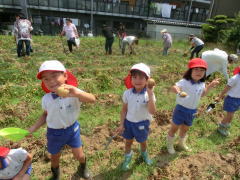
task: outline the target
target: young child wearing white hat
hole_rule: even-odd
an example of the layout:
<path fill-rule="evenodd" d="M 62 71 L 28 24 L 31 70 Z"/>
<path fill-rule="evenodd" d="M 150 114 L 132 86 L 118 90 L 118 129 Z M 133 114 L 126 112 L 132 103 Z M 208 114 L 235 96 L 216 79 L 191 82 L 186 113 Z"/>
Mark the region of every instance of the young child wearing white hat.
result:
<path fill-rule="evenodd" d="M 51 155 L 51 170 L 53 175 L 53 179 L 58 180 L 60 179 L 60 175 L 59 162 L 61 154 L 61 150 L 64 145 L 69 145 L 72 149 L 73 156 L 80 162 L 79 171 L 79 175 L 84 178 L 89 178 L 90 174 L 87 168 L 86 163 L 86 158 L 83 151 L 82 144 L 83 146 L 80 136 L 80 126 L 77 120 L 80 112 L 80 106 L 82 102 L 95 102 L 95 96 L 89 93 L 83 91 L 77 88 L 77 80 L 70 72 L 66 70 L 62 63 L 56 60 L 49 60 L 51 61 L 46 61 L 40 66 L 37 78 L 41 80 L 43 90 L 48 93 L 44 95 L 42 99 L 42 107 L 44 111 L 37 122 L 33 126 L 28 129 L 31 134 L 47 122 L 47 145 L 48 151 Z M 62 87 L 68 92 L 62 95 L 58 91 L 58 87 Z"/>
<path fill-rule="evenodd" d="M 129 89 L 124 92 L 123 97 L 123 103 L 121 113 L 120 112 L 121 118 L 120 126 L 117 130 L 118 133 L 123 133 L 122 136 L 126 139 L 125 150 L 125 159 L 122 165 L 122 170 L 128 170 L 130 162 L 132 158 L 133 152 L 130 150 L 135 137 L 135 140 L 140 144 L 141 148 L 141 155 L 143 159 L 148 165 L 152 165 L 152 160 L 149 159 L 147 151 L 147 137 L 148 139 L 150 121 L 152 120 L 152 115 L 156 112 L 155 100 L 156 102 L 155 96 L 153 91 L 155 87 L 149 88 L 147 85 L 147 81 L 150 77 L 150 68 L 146 65 L 142 63 L 133 65 L 129 75 L 126 79 L 130 81 L 130 85 Z"/>

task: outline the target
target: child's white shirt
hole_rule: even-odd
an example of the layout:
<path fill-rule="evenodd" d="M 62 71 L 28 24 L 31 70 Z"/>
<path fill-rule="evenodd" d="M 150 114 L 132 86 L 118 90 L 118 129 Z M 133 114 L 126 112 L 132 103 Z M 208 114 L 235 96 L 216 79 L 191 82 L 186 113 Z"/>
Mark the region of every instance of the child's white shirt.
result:
<path fill-rule="evenodd" d="M 146 90 L 141 92 L 142 93 L 136 93 L 133 88 L 129 88 L 131 89 L 126 90 L 123 95 L 123 103 L 127 104 L 128 105 L 127 110 L 126 119 L 131 122 L 135 122 L 134 123 L 146 120 L 152 120 L 152 116 L 149 112 L 148 109 L 147 104 L 149 100 L 148 94 Z M 154 101 L 156 101 L 155 94 L 154 96 Z"/>
<path fill-rule="evenodd" d="M 48 93 L 43 96 L 42 101 L 42 106 L 43 110 L 47 111 L 47 116 L 46 120 L 48 128 L 59 129 L 66 128 L 72 125 L 77 120 L 80 113 L 80 109 L 81 103 L 78 97 L 65 97 L 67 98 L 58 97 L 54 99 L 52 93 Z"/>
<path fill-rule="evenodd" d="M 27 151 L 21 148 L 17 148 L 19 149 L 11 149 L 9 153 L 6 158 L 9 163 L 7 167 L 1 170 L 0 171 L 0 179 L 11 179 L 19 173 L 19 172 L 22 168 L 25 160 L 26 160 L 27 156 Z"/>
<path fill-rule="evenodd" d="M 194 37 L 191 42 L 195 44 L 195 47 L 202 45 L 204 45 L 204 42 L 200 39 L 196 37 Z"/>
<path fill-rule="evenodd" d="M 190 109 L 197 109 L 197 107 L 199 103 L 201 96 L 204 91 L 205 87 L 205 83 L 204 82 L 194 83 L 190 80 L 182 79 L 175 84 L 175 85 L 181 88 L 181 90 L 187 93 L 188 95 L 185 97 L 181 97 L 177 95 L 176 102 L 178 104 Z"/>
<path fill-rule="evenodd" d="M 226 84 L 232 88 L 226 93 L 230 96 L 236 98 L 240 98 L 240 74 L 237 74 L 235 75 L 228 80 L 228 84 Z"/>

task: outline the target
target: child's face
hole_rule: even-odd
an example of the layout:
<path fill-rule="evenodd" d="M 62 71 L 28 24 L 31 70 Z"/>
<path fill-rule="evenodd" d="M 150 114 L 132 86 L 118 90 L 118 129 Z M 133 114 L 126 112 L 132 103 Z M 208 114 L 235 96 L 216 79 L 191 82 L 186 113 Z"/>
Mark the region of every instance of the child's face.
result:
<path fill-rule="evenodd" d="M 41 78 L 42 81 L 48 89 L 52 92 L 56 92 L 56 89 L 63 84 L 65 84 L 65 83 L 67 79 L 67 74 L 63 72 L 47 71 L 46 71 L 42 73 Z"/>
<path fill-rule="evenodd" d="M 197 68 L 193 68 L 192 71 L 192 72 L 191 76 L 194 81 L 198 81 L 204 77 L 206 70 L 206 69 L 198 67 Z"/>
<path fill-rule="evenodd" d="M 132 75 L 131 74 L 132 80 L 132 84 L 137 91 L 141 91 L 144 87 L 145 88 L 147 81 L 146 75 L 143 73 L 137 73 Z"/>

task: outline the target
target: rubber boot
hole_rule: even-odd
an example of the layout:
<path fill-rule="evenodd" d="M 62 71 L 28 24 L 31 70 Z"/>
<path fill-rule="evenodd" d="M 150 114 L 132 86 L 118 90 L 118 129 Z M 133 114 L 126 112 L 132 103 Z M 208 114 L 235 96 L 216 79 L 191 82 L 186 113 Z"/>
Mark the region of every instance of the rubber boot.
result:
<path fill-rule="evenodd" d="M 231 133 L 227 130 L 230 128 L 230 124 L 224 124 L 220 123 L 218 129 L 217 130 L 221 135 L 225 136 L 229 136 L 230 134 Z"/>
<path fill-rule="evenodd" d="M 153 163 L 151 159 L 150 160 L 147 152 L 146 150 L 145 152 L 141 152 L 141 155 L 144 160 L 144 162 L 148 165 L 152 165 L 152 163 Z"/>
<path fill-rule="evenodd" d="M 123 163 L 122 166 L 122 170 L 126 171 L 130 169 L 129 166 L 130 163 L 133 155 L 133 154 L 132 150 L 129 154 L 125 154 L 125 158 Z"/>
<path fill-rule="evenodd" d="M 183 137 L 180 137 L 179 140 L 179 144 L 180 148 L 186 151 L 191 151 L 191 150 L 186 144 L 187 136 Z"/>
<path fill-rule="evenodd" d="M 174 148 L 174 143 L 175 137 L 172 137 L 168 135 L 167 138 L 167 149 L 169 154 L 175 154 L 176 152 Z"/>
<path fill-rule="evenodd" d="M 78 172 L 81 177 L 85 179 L 90 179 L 91 177 L 90 171 L 88 170 L 86 160 L 85 158 L 85 163 L 80 163 L 79 167 L 78 168 Z"/>
<path fill-rule="evenodd" d="M 50 179 L 55 180 L 60 180 L 60 168 L 59 167 L 55 168 L 51 167 L 52 174 L 52 178 Z"/>

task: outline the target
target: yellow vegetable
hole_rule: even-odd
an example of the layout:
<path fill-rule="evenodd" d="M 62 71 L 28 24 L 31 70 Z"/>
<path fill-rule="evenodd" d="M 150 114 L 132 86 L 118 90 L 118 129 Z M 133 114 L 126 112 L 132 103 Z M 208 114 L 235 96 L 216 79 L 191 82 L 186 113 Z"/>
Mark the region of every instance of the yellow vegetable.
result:
<path fill-rule="evenodd" d="M 149 87 L 150 89 L 154 87 L 153 86 L 157 85 L 156 84 L 154 79 L 150 78 L 149 78 L 147 82 L 148 89 Z"/>
<path fill-rule="evenodd" d="M 59 96 L 64 97 L 68 95 L 69 94 L 69 90 L 64 88 L 64 86 L 59 86 L 61 87 L 58 87 L 56 92 Z"/>

